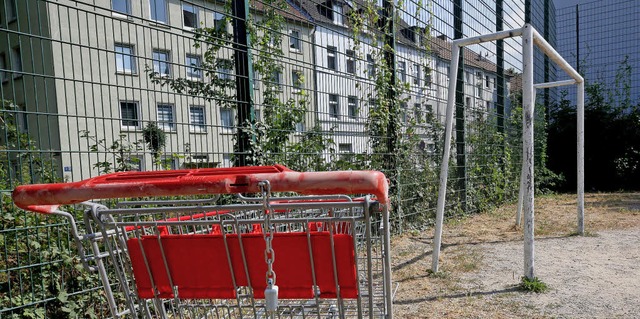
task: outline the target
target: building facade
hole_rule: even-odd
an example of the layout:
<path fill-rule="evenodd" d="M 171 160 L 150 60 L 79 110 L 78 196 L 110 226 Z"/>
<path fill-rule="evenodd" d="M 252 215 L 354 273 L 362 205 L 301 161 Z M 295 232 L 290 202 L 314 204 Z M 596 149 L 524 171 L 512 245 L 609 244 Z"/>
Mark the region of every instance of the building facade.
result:
<path fill-rule="evenodd" d="M 376 65 L 382 64 L 384 43 L 380 36 L 373 36 L 377 30 L 354 31 L 350 18 L 355 11 L 361 17 L 372 5 L 365 2 L 323 1 L 295 1 L 308 16 L 315 26 L 314 38 L 316 62 L 317 108 L 318 120 L 323 130 L 332 136 L 340 153 L 371 153 L 370 135 L 367 131 L 367 122 L 369 114 L 376 104 L 375 100 L 380 91 L 376 86 Z M 427 21 L 416 21 L 411 25 L 403 19 L 395 19 L 395 61 L 396 81 L 402 89 L 397 99 L 401 101 L 399 117 L 403 127 L 412 126 L 423 139 L 421 143 L 428 150 L 434 150 L 434 141 L 428 138 L 426 132 L 429 128 L 426 117 L 431 116 L 443 123 L 446 110 L 447 89 L 451 51 L 451 41 L 446 36 L 432 37 L 425 29 Z M 484 112 L 495 112 L 496 92 L 496 64 L 474 51 L 465 50 L 465 106 Z M 382 8 L 376 7 L 379 19 Z"/>
<path fill-rule="evenodd" d="M 187 87 L 218 81 L 234 82 L 231 15 L 224 3 L 204 0 L 185 1 L 173 0 L 26 1 L 5 0 L 2 7 L 2 23 L 8 32 L 0 40 L 0 66 L 3 70 L 2 100 L 11 101 L 18 116 L 20 129 L 34 139 L 39 149 L 49 154 L 66 180 L 78 180 L 97 175 L 104 169 L 101 162 L 136 170 L 151 170 L 167 168 L 231 166 L 237 115 L 230 101 L 190 93 L 189 89 L 177 90 L 169 79 L 182 79 L 190 82 Z M 310 41 L 311 28 L 303 16 L 290 7 L 286 10 L 281 38 L 280 60 L 287 60 L 277 78 L 281 86 L 281 99 L 301 99 L 295 92 L 314 87 L 313 66 Z M 144 142 L 144 127 L 153 122 L 166 134 L 165 154 L 158 162 Z M 261 118 L 266 78 L 254 73 L 253 90 L 255 117 Z M 219 39 L 195 41 L 198 28 L 213 28 L 221 31 Z M 264 8 L 254 4 L 251 11 L 252 20 L 260 21 Z M 306 116 L 297 127 L 313 126 L 314 117 Z M 235 98 L 236 88 L 227 86 L 224 96 Z M 311 94 L 306 98 L 309 107 L 316 105 Z M 256 59 L 262 52 L 254 49 L 252 56 Z M 222 47 L 214 51 L 208 50 L 213 44 Z"/>
<path fill-rule="evenodd" d="M 3 0 L 1 22 L 7 34 L 0 38 L 0 66 L 3 70 L 2 99 L 13 103 L 21 129 L 34 139 L 38 149 L 50 155 L 66 180 L 84 179 L 118 165 L 128 169 L 149 170 L 170 168 L 232 166 L 238 119 L 235 99 L 240 90 L 223 84 L 235 81 L 232 17 L 229 6 L 222 1 L 204 0 L 173 0 L 21 1 Z M 257 28 L 251 53 L 254 64 L 263 55 L 272 55 L 279 71 L 273 74 L 262 74 L 254 69 L 251 92 L 241 92 L 251 95 L 256 119 L 266 121 L 265 112 L 272 104 L 274 95 L 284 106 L 304 104 L 307 110 L 292 132 L 281 132 L 298 141 L 311 129 L 318 129 L 332 140 L 333 148 L 324 152 L 327 160 L 340 153 L 365 154 L 372 152 L 367 124 L 382 88 L 376 86 L 376 66 L 385 63 L 381 37 L 372 35 L 382 26 L 356 26 L 352 20 L 370 9 L 380 17 L 380 7 L 366 1 L 328 1 L 294 0 L 280 2 L 274 12 L 285 21 L 274 44 L 279 50 L 266 49 L 260 46 L 265 31 Z M 428 151 L 434 149 L 434 141 L 428 137 L 428 117 L 444 122 L 451 49 L 451 25 L 432 16 L 443 9 L 450 17 L 455 10 L 448 8 L 437 9 L 435 2 L 424 6 L 434 11 L 412 16 L 406 11 L 394 20 L 395 68 L 397 83 L 403 88 L 396 93 L 401 106 L 399 117 L 404 129 L 413 126 Z M 486 50 L 464 49 L 464 103 L 468 114 L 477 113 L 486 117 L 496 113 L 499 81 L 496 58 Z M 554 35 L 553 18 L 548 16 L 550 0 L 531 0 L 531 20 L 538 29 Z M 155 158 L 144 139 L 145 129 L 149 123 L 155 123 L 167 136 L 162 158 Z M 496 15 L 495 8 L 485 7 L 486 12 L 466 13 L 463 29 L 465 36 L 494 30 L 495 26 L 470 21 L 481 15 Z M 251 18 L 258 26 L 274 5 L 251 0 Z M 536 82 L 553 81 L 556 70 L 542 59 L 536 63 Z M 213 36 L 199 38 L 199 27 L 214 30 Z M 512 10 L 517 18 L 512 23 L 524 22 L 524 10 Z M 278 91 L 267 99 L 266 87 L 271 87 L 277 82 Z M 506 5 L 519 9 L 525 4 L 518 1 L 507 1 Z M 484 7 L 471 1 L 465 6 Z M 203 95 L 204 87 L 215 91 Z M 505 29 L 520 26 L 506 24 Z"/>

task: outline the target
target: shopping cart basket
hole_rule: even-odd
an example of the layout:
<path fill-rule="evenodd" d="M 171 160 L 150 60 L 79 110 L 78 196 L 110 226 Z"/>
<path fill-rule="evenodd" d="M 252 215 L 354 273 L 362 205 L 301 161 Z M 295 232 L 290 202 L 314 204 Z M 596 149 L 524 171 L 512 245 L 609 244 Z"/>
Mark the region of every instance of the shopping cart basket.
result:
<path fill-rule="evenodd" d="M 85 269 L 99 273 L 112 318 L 392 318 L 392 297 L 389 246 L 388 184 L 384 174 L 374 171 L 296 172 L 277 165 L 252 167 L 113 173 L 73 183 L 27 185 L 16 188 L 12 195 L 17 206 L 31 211 L 62 216 L 69 220 L 71 231 Z M 74 214 L 62 210 L 60 205 L 85 204 L 82 223 L 77 223 Z M 365 196 L 353 198 L 342 194 Z"/>

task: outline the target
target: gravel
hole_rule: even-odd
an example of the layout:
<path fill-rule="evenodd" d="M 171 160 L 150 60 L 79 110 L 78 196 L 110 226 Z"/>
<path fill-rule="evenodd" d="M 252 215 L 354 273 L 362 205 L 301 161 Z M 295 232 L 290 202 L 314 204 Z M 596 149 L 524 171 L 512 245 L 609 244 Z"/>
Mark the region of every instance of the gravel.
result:
<path fill-rule="evenodd" d="M 624 230 L 604 230 L 587 237 L 577 236 L 537 239 L 535 243 L 535 275 L 548 285 L 550 289 L 544 293 L 521 293 L 509 294 L 507 299 L 529 309 L 528 313 L 538 316 L 561 318 L 640 318 L 640 229 L 633 228 Z M 522 273 L 523 265 L 523 241 L 508 241 L 473 245 L 474 249 L 482 255 L 482 266 L 475 271 L 464 274 L 462 282 L 466 282 L 468 291 L 473 294 L 512 289 Z"/>

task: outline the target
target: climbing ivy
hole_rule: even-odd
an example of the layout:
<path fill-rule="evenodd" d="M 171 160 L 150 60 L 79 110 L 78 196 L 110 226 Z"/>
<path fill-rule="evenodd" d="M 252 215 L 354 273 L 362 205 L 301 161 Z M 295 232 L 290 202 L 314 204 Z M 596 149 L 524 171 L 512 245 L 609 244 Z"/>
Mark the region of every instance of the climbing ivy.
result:
<path fill-rule="evenodd" d="M 255 125 L 247 130 L 251 139 L 251 150 L 253 162 L 258 165 L 277 164 L 293 164 L 287 158 L 288 149 L 295 148 L 292 133 L 295 129 L 296 124 L 302 122 L 306 113 L 309 109 L 309 94 L 305 87 L 306 80 L 301 72 L 298 78 L 298 83 L 292 83 L 292 87 L 299 87 L 300 89 L 285 100 L 281 80 L 284 68 L 283 63 L 282 38 L 286 30 L 285 25 L 286 21 L 281 13 L 287 10 L 287 3 L 283 0 L 265 0 L 261 12 L 253 13 L 248 29 L 253 47 L 253 68 L 259 76 L 263 79 L 262 84 L 264 91 L 261 106 L 263 113 L 264 119 L 256 121 Z"/>

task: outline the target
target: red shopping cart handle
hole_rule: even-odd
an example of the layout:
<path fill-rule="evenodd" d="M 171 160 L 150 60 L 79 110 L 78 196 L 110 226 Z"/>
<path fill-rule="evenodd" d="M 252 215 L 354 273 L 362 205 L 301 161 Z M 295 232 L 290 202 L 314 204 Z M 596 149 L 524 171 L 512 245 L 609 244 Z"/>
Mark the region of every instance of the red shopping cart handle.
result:
<path fill-rule="evenodd" d="M 350 194 L 373 194 L 381 204 L 388 204 L 388 181 L 383 173 L 375 171 L 295 172 L 281 165 L 265 166 L 179 170 L 142 172 L 121 172 L 108 174 L 76 182 L 66 183 L 25 185 L 17 187 L 12 194 L 15 204 L 22 209 L 43 213 L 50 213 L 60 205 L 72 204 L 97 199 L 158 196 L 217 194 L 248 193 L 261 192 L 258 183 L 265 180 L 270 182 L 272 192 L 294 192 L 311 195 Z"/>

